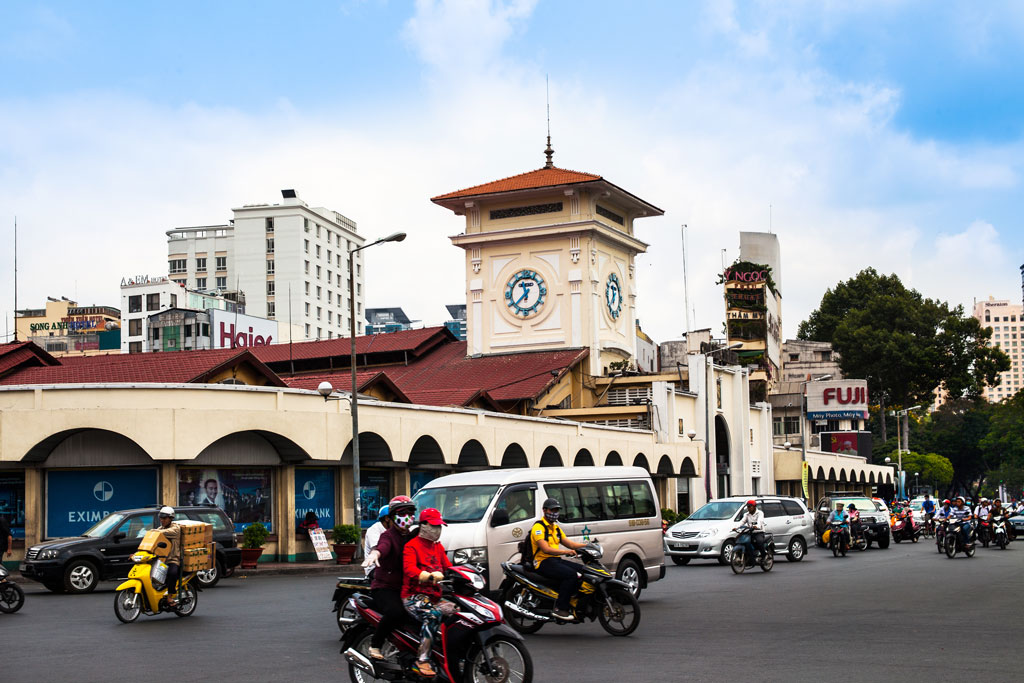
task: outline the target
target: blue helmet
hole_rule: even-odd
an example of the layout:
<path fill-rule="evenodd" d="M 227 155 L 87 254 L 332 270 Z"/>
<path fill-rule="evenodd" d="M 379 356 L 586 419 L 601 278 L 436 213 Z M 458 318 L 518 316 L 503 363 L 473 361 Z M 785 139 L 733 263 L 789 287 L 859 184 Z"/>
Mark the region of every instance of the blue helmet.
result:
<path fill-rule="evenodd" d="M 384 505 L 379 509 L 378 516 L 378 521 L 383 520 L 389 513 L 389 505 Z"/>

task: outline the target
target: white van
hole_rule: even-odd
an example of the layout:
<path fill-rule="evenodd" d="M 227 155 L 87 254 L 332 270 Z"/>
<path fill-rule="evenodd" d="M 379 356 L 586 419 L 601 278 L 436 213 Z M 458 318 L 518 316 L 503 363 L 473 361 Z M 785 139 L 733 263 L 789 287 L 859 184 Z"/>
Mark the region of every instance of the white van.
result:
<path fill-rule="evenodd" d="M 433 480 L 413 496 L 418 510 L 431 507 L 438 509 L 447 523 L 440 540 L 454 563 L 471 562 L 484 566 L 489 589 L 497 591 L 504 577 L 500 566 L 518 554 L 518 543 L 528 535 L 532 526 L 542 515 L 541 505 L 548 497 L 558 499 L 562 505 L 559 523 L 569 538 L 585 542 L 596 538 L 604 548 L 604 563 L 620 579 L 629 584 L 636 596 L 649 582 L 663 578 L 665 573 L 660 506 L 649 473 L 640 467 L 564 467 L 485 470 L 448 475 Z"/>

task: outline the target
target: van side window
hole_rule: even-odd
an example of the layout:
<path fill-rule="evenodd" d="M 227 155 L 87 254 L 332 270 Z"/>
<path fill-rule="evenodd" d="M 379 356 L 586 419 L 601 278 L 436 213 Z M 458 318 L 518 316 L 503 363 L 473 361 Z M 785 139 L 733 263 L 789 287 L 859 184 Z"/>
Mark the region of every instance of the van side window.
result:
<path fill-rule="evenodd" d="M 631 482 L 629 486 L 632 496 L 635 515 L 643 517 L 655 517 L 655 505 L 652 493 L 646 482 Z"/>
<path fill-rule="evenodd" d="M 626 483 L 604 484 L 604 492 L 607 515 L 609 519 L 634 517 L 635 515 L 632 496 Z"/>
<path fill-rule="evenodd" d="M 782 504 L 786 514 L 790 516 L 800 516 L 804 514 L 804 510 L 799 504 L 794 501 L 787 500 L 783 500 Z"/>
<path fill-rule="evenodd" d="M 600 520 L 604 518 L 604 512 L 601 499 L 600 488 L 596 485 L 580 485 L 579 488 L 581 499 L 581 503 L 583 510 L 583 518 L 585 521 L 596 520 Z"/>
<path fill-rule="evenodd" d="M 779 517 L 785 516 L 784 510 L 782 504 L 779 502 L 765 502 L 763 505 L 763 511 L 766 518 Z"/>
<path fill-rule="evenodd" d="M 581 521 L 583 517 L 578 486 L 572 485 L 562 485 L 560 486 L 545 486 L 548 496 L 557 499 L 562 505 L 562 510 L 559 519 L 560 522 L 576 522 Z"/>
<path fill-rule="evenodd" d="M 535 489 L 518 489 L 505 493 L 497 504 L 495 509 L 503 509 L 507 511 L 508 515 L 509 523 L 521 522 L 532 519 L 536 516 L 535 511 Z"/>

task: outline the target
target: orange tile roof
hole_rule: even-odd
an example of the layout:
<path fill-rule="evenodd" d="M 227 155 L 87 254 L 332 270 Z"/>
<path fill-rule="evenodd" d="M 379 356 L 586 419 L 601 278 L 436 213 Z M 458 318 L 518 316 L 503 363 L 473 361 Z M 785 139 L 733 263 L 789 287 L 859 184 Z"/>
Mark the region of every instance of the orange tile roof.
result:
<path fill-rule="evenodd" d="M 558 186 L 590 182 L 602 180 L 602 176 L 593 174 L 563 169 L 555 167 L 545 168 L 516 175 L 464 189 L 434 197 L 430 200 L 434 202 L 443 200 L 537 188 Z"/>

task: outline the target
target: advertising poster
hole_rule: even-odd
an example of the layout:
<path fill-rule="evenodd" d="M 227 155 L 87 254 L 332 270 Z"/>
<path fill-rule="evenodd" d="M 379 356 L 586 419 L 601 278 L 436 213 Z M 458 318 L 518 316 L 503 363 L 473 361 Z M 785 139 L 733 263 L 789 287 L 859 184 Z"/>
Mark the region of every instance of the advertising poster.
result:
<path fill-rule="evenodd" d="M 328 469 L 314 469 L 296 468 L 295 473 L 295 520 L 296 528 L 303 522 L 308 512 L 312 511 L 317 517 L 317 521 L 322 529 L 331 529 L 336 524 L 335 517 L 335 477 L 334 470 Z"/>
<path fill-rule="evenodd" d="M 0 517 L 6 518 L 11 528 L 12 536 L 17 539 L 25 539 L 25 477 L 23 472 L 0 472 Z"/>
<path fill-rule="evenodd" d="M 438 476 L 436 472 L 424 471 L 410 471 L 410 487 L 411 491 L 410 495 L 414 495 L 423 487 Z"/>
<path fill-rule="evenodd" d="M 108 514 L 119 510 L 152 506 L 158 502 L 157 473 L 155 469 L 118 469 L 114 470 L 50 470 L 46 476 L 46 538 L 55 538 L 81 535 Z"/>
<path fill-rule="evenodd" d="M 317 555 L 317 560 L 329 560 L 333 559 L 333 555 L 327 542 L 323 528 L 311 529 L 309 535 Z"/>
<path fill-rule="evenodd" d="M 390 500 L 391 482 L 390 471 L 366 469 L 361 472 L 360 481 L 361 527 L 366 530 L 376 522 L 379 509 Z"/>
<path fill-rule="evenodd" d="M 860 456 L 870 458 L 872 454 L 873 441 L 871 433 L 866 431 L 846 431 L 844 432 L 822 432 L 820 436 L 823 451 L 839 454 Z"/>
<path fill-rule="evenodd" d="M 240 533 L 248 523 L 261 522 L 272 532 L 272 470 L 268 468 L 209 467 L 205 468 L 180 468 L 178 472 L 178 504 L 183 505 L 214 505 L 224 510 L 234 524 L 236 533 Z"/>

